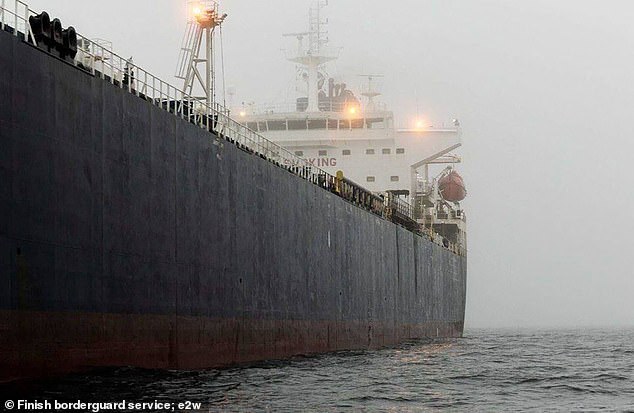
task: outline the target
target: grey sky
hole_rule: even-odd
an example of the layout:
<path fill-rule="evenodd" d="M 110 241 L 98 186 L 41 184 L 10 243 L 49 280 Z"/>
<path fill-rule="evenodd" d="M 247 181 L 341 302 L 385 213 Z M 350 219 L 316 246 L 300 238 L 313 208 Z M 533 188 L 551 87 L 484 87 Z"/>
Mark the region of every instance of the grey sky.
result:
<path fill-rule="evenodd" d="M 391 2 L 371 0 L 331 0 L 327 9 L 331 44 L 343 47 L 342 56 L 332 71 L 340 74 L 385 73 L 384 98 L 404 122 L 416 114 L 417 105 L 427 119 L 438 122 L 458 116 L 464 128 L 463 172 L 468 188 L 469 259 L 467 325 L 473 326 L 634 325 L 634 255 L 632 248 L 634 201 L 631 163 L 634 135 L 631 113 L 634 109 L 634 26 L 631 21 L 634 5 L 631 1 L 547 0 L 402 0 Z M 87 36 L 112 40 L 116 51 L 171 82 L 184 26 L 184 0 L 111 0 L 107 2 L 79 0 L 29 0 L 32 9 L 49 11 Z M 239 99 L 267 102 L 284 96 L 295 69 L 283 59 L 281 33 L 306 29 L 309 0 L 281 1 L 227 0 L 221 3 L 229 15 L 224 31 L 227 83 L 235 86 Z"/>

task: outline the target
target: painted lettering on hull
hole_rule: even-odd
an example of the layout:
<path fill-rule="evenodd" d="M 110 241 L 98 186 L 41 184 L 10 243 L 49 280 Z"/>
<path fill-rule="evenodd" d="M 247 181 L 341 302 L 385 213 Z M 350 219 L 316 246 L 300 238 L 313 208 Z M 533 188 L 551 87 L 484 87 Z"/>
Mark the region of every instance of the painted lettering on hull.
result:
<path fill-rule="evenodd" d="M 311 165 L 318 167 L 337 167 L 337 158 L 306 158 L 306 161 Z M 284 162 L 287 165 L 296 165 L 299 163 L 285 159 Z"/>
<path fill-rule="evenodd" d="M 335 158 L 308 158 L 307 161 L 312 165 L 314 165 L 318 167 L 333 167 L 337 166 L 337 159 Z"/>

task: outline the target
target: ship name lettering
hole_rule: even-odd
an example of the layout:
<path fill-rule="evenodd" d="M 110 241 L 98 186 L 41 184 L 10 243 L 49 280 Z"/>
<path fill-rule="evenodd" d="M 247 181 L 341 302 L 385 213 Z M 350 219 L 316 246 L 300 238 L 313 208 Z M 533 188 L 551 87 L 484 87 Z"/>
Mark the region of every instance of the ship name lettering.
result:
<path fill-rule="evenodd" d="M 336 167 L 338 162 L 337 158 L 307 158 L 306 161 L 309 165 L 320 167 Z M 284 159 L 283 164 L 289 166 L 300 166 L 301 164 L 299 160 L 294 160 Z"/>
<path fill-rule="evenodd" d="M 333 167 L 337 166 L 337 158 L 308 158 L 307 161 L 312 165 L 319 167 Z"/>

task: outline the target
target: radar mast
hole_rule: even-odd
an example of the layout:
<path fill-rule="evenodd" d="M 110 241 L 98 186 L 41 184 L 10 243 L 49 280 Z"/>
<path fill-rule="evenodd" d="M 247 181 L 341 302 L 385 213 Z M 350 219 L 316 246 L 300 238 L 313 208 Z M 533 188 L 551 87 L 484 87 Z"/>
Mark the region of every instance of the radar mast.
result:
<path fill-rule="evenodd" d="M 328 43 L 327 33 L 323 28 L 329 21 L 322 18 L 322 11 L 328 4 L 328 0 L 318 0 L 313 3 L 309 12 L 309 31 L 300 33 L 290 33 L 282 35 L 285 37 L 296 37 L 298 41 L 297 52 L 287 56 L 288 60 L 304 67 L 307 73 L 308 89 L 308 103 L 307 112 L 315 112 L 319 111 L 318 102 L 318 96 L 319 92 L 318 83 L 319 70 L 322 65 L 338 58 L 336 51 L 331 50 L 326 47 Z M 304 37 L 308 36 L 308 45 L 304 46 Z"/>

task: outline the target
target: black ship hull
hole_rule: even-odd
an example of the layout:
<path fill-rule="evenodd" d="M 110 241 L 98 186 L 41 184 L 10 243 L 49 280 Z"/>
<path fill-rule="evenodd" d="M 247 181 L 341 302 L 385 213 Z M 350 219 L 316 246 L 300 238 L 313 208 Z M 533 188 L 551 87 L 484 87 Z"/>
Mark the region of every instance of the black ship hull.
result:
<path fill-rule="evenodd" d="M 68 372 L 98 366 L 129 365 L 152 368 L 204 368 L 300 354 L 393 345 L 408 339 L 427 337 L 459 337 L 463 330 L 466 284 L 466 258 L 354 205 L 287 170 L 239 148 L 122 89 L 47 54 L 9 34 L 0 31 L 0 381 Z"/>

